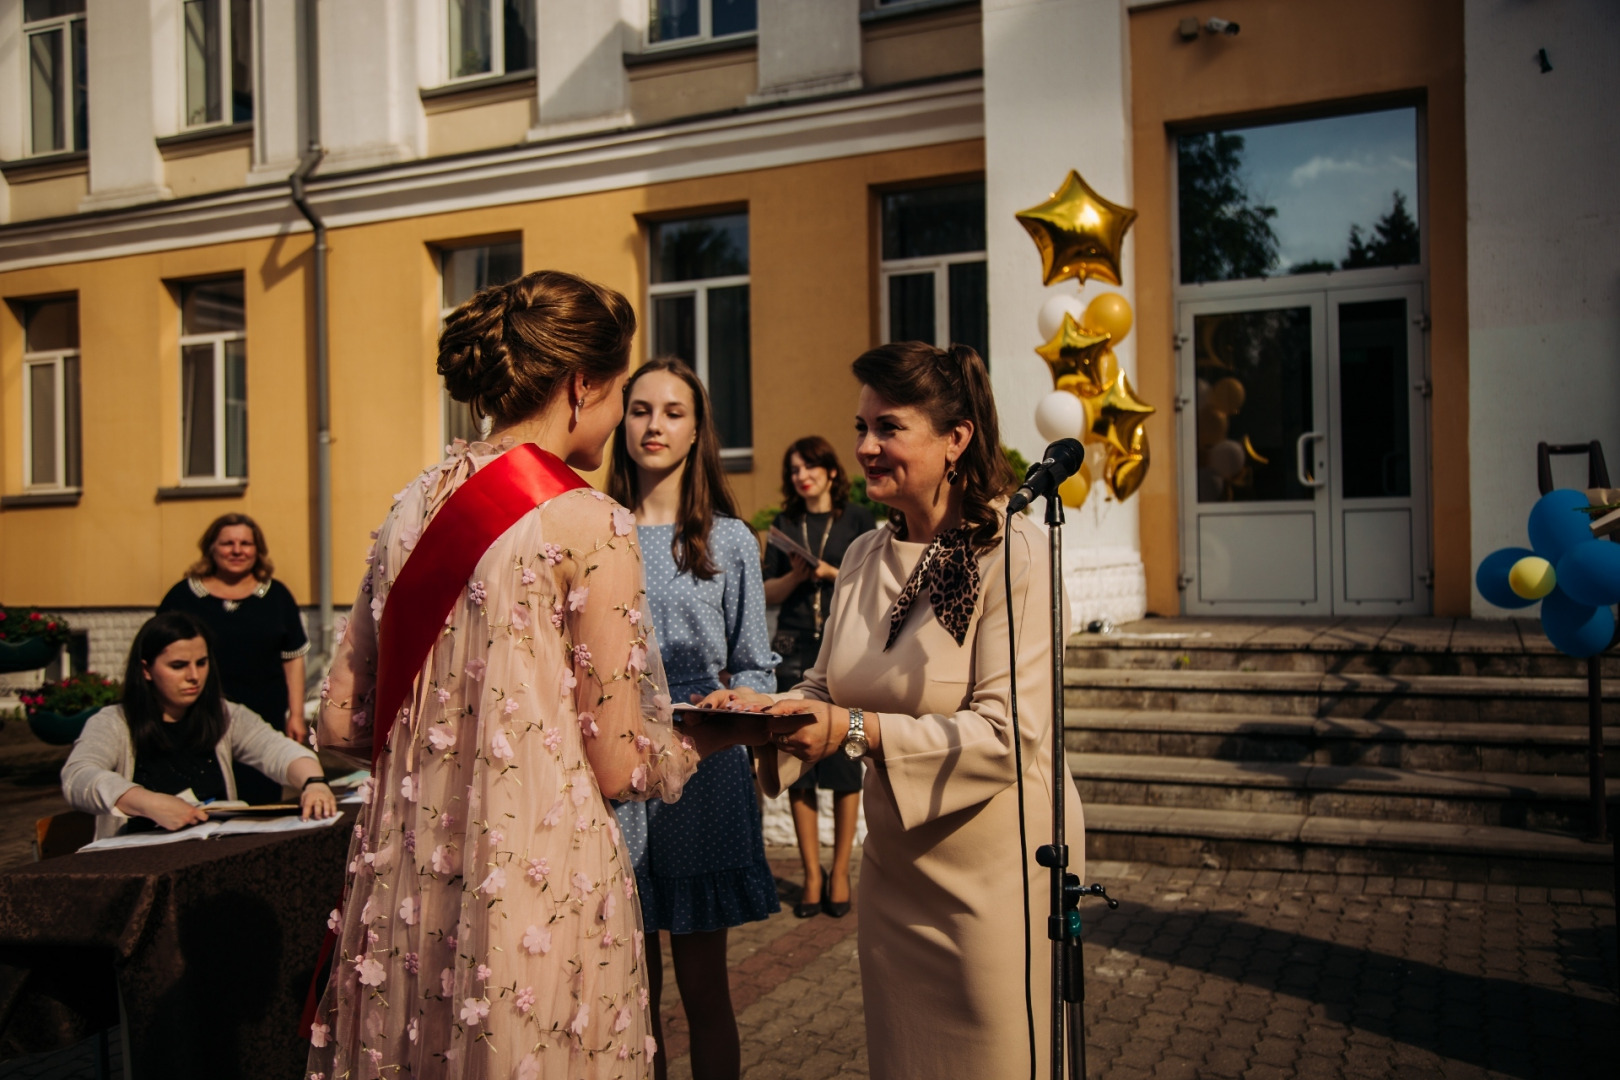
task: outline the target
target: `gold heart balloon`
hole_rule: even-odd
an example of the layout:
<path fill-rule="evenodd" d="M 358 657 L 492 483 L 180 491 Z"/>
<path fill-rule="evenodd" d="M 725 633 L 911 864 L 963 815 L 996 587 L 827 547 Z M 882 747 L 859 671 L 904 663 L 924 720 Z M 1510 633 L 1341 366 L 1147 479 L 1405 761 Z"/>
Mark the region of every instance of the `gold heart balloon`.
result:
<path fill-rule="evenodd" d="M 1125 373 L 1120 373 L 1100 394 L 1081 398 L 1086 408 L 1087 432 L 1110 446 L 1111 457 L 1115 452 L 1127 455 L 1134 454 L 1133 441 L 1139 433 L 1144 419 L 1155 412 L 1155 408 L 1137 398 Z"/>
<path fill-rule="evenodd" d="M 1109 353 L 1110 335 L 1091 332 L 1080 326 L 1070 314 L 1065 312 L 1061 326 L 1052 339 L 1035 350 L 1050 367 L 1055 388 L 1076 393 L 1082 397 L 1100 392 L 1108 383 L 1102 372 L 1104 356 Z"/>
<path fill-rule="evenodd" d="M 1121 283 L 1121 251 L 1125 236 L 1137 216 L 1136 210 L 1108 202 L 1092 188 L 1072 169 L 1063 184 L 1048 200 L 1014 215 L 1032 237 L 1043 259 L 1043 283 L 1049 285 L 1073 277 L 1082 282 L 1093 277 L 1116 285 Z"/>

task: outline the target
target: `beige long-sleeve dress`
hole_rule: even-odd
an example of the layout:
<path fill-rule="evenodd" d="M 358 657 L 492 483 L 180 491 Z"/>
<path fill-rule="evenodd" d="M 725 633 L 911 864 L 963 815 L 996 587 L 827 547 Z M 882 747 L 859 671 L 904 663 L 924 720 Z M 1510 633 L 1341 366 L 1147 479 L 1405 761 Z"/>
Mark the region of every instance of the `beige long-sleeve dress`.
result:
<path fill-rule="evenodd" d="M 1049 873 L 1035 863 L 1036 850 L 1051 834 L 1051 701 L 1050 572 L 1043 531 L 1024 516 L 1013 523 L 1011 612 L 1018 638 L 1017 689 L 1024 770 L 1029 862 L 1021 868 L 1013 740 L 1009 709 L 1010 672 L 1001 545 L 979 556 L 980 592 L 964 643 L 959 645 L 935 618 L 925 590 L 887 651 L 888 615 L 926 545 L 899 541 L 887 527 L 862 536 L 850 547 L 838 579 L 817 665 L 786 696 L 823 700 L 879 714 L 882 754 L 865 772 L 864 806 L 868 828 L 858 900 L 859 946 L 871 1077 L 875 1079 L 1023 1077 L 1028 1071 L 1021 871 L 1029 878 L 1033 922 L 1031 976 L 1040 1076 L 1047 1072 L 1050 952 L 1044 929 L 1049 903 Z M 803 763 L 765 747 L 761 752 L 761 782 L 773 796 L 801 773 Z M 1065 766 L 1071 871 L 1083 875 L 1084 841 L 1079 799 Z"/>

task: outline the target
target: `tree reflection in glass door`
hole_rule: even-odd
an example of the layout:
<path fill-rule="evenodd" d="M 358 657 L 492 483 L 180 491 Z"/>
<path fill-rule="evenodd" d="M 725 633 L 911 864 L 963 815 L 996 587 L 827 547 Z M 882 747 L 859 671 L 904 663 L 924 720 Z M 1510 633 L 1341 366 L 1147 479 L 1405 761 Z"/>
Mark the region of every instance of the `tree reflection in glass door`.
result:
<path fill-rule="evenodd" d="M 1300 481 L 1296 460 L 1299 437 L 1314 430 L 1311 313 L 1309 306 L 1199 315 L 1194 318 L 1196 392 L 1197 496 L 1200 503 L 1308 500 L 1314 492 Z"/>

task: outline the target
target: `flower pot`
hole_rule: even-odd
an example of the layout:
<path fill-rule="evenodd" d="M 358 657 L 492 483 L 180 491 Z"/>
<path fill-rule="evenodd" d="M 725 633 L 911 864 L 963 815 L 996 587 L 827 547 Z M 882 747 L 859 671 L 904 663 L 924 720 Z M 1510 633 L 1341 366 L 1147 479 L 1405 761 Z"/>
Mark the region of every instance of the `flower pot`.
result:
<path fill-rule="evenodd" d="M 42 638 L 29 638 L 16 643 L 8 641 L 0 641 L 0 673 L 20 672 L 37 670 L 45 667 L 55 656 L 59 647 Z"/>
<path fill-rule="evenodd" d="M 34 710 L 29 713 L 28 720 L 30 728 L 41 741 L 54 745 L 68 745 L 76 740 L 88 719 L 98 711 L 101 707 L 91 707 L 69 715 L 64 715 L 44 710 Z"/>

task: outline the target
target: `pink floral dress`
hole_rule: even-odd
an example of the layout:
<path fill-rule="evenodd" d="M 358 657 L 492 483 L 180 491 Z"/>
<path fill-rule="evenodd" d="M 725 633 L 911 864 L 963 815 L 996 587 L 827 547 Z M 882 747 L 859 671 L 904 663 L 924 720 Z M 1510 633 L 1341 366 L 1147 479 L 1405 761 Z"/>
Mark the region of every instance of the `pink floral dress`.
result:
<path fill-rule="evenodd" d="M 676 799 L 698 756 L 673 729 L 665 680 L 643 607 L 643 576 L 632 515 L 599 492 L 583 489 L 558 496 L 525 515 L 486 552 L 449 617 L 369 784 L 351 847 L 345 902 L 330 918 L 338 938 L 331 979 L 312 1027 L 308 1076 L 320 1080 L 416 1077 L 521 1079 L 650 1076 L 654 1045 L 649 1033 L 643 935 L 633 873 L 608 799 Z M 369 758 L 378 624 L 392 582 L 435 513 L 460 483 L 499 452 L 481 443 L 462 447 L 401 491 L 376 537 L 369 568 L 327 681 L 318 731 L 323 747 Z"/>

